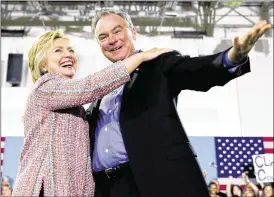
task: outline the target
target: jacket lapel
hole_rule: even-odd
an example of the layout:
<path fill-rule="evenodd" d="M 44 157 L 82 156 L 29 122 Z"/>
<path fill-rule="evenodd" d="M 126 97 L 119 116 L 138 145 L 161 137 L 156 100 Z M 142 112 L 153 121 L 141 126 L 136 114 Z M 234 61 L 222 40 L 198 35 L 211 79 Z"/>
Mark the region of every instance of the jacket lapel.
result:
<path fill-rule="evenodd" d="M 138 69 L 137 67 L 133 73 L 131 73 L 130 78 L 131 76 L 131 81 L 130 81 L 126 84 L 125 85 L 123 94 L 127 94 L 125 93 L 129 92 L 133 85 L 136 80 L 137 76 L 138 78 L 139 70 L 139 66 Z M 143 51 L 141 50 L 139 50 L 134 53 L 132 54 L 135 54 Z"/>
<path fill-rule="evenodd" d="M 98 99 L 96 100 L 90 104 L 89 108 L 86 111 L 86 120 L 87 120 L 89 124 L 89 128 L 90 146 L 90 153 L 92 156 L 93 152 L 94 145 L 95 139 L 95 130 L 97 126 L 97 122 L 99 117 L 99 109 L 101 101 L 101 99 Z"/>
<path fill-rule="evenodd" d="M 135 82 L 139 74 L 139 68 L 138 68 L 129 76 L 131 76 L 131 80 L 125 85 L 124 89 L 124 93 L 122 94 L 124 94 L 128 93 L 133 86 L 133 85 Z"/>
<path fill-rule="evenodd" d="M 100 104 L 101 100 L 100 99 L 96 99 L 95 101 L 91 103 L 88 109 L 86 110 L 87 116 L 91 116 L 95 114 L 93 112 L 97 109 L 99 109 Z"/>

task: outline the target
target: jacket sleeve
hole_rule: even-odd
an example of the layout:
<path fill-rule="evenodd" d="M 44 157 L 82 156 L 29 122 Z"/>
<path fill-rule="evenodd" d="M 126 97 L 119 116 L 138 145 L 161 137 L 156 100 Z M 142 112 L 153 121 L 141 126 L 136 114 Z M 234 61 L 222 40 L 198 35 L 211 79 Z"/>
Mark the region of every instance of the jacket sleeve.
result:
<path fill-rule="evenodd" d="M 245 74 L 245 73 L 250 72 L 250 64 L 249 60 L 244 64 L 236 68 L 237 70 L 234 72 L 229 72 L 229 68 L 225 67 L 223 63 L 223 55 L 227 50 L 226 51 L 219 53 L 211 55 L 199 57 L 194 57 L 192 58 L 188 56 L 182 56 L 179 52 L 175 51 L 164 54 L 160 56 L 160 65 L 162 65 L 163 72 L 169 82 L 171 88 L 175 97 L 177 95 L 181 92 L 179 91 L 186 89 L 200 91 L 207 91 L 211 88 L 215 86 L 223 86 L 231 80 Z"/>
<path fill-rule="evenodd" d="M 54 110 L 74 107 L 85 104 L 89 103 L 104 96 L 120 86 L 130 80 L 130 77 L 125 66 L 120 60 L 112 65 L 92 75 L 90 75 L 85 78 L 75 80 L 73 79 L 67 79 L 63 77 L 57 73 L 53 73 L 47 74 L 43 76 L 38 80 L 33 92 L 33 96 L 37 104 L 41 106 L 50 110 Z"/>

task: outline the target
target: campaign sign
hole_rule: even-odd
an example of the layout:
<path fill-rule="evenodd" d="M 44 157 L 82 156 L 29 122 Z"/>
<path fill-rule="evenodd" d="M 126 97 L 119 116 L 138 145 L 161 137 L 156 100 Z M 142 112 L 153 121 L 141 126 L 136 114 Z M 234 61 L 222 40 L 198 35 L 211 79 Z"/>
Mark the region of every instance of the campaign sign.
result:
<path fill-rule="evenodd" d="M 254 168 L 257 182 L 259 183 L 272 182 L 273 182 L 273 154 L 261 154 L 257 155 L 252 155 Z"/>

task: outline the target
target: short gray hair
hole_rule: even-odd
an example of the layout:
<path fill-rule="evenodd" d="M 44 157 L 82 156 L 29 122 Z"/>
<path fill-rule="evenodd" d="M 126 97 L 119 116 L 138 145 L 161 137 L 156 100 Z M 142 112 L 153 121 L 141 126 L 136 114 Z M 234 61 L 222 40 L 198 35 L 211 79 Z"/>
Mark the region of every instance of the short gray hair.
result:
<path fill-rule="evenodd" d="M 8 181 L 9 183 L 10 179 L 8 176 L 4 176 L 2 179 L 2 181 Z"/>
<path fill-rule="evenodd" d="M 94 18 L 92 24 L 92 31 L 95 36 L 95 29 L 98 22 L 102 17 L 107 15 L 114 14 L 121 16 L 126 22 L 128 26 L 129 29 L 132 30 L 134 26 L 130 17 L 129 14 L 123 11 L 111 9 L 107 9 L 97 13 Z"/>

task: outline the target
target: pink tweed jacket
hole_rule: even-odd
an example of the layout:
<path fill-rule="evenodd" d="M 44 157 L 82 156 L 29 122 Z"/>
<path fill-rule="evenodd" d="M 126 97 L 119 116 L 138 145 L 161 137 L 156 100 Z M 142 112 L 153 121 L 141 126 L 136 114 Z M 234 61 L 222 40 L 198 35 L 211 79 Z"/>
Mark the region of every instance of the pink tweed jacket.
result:
<path fill-rule="evenodd" d="M 99 72 L 82 79 L 76 80 L 66 78 L 57 73 L 50 73 L 43 76 L 37 81 L 32 92 L 29 95 L 24 116 L 24 143 L 22 149 L 17 177 L 16 178 L 13 192 L 13 196 L 38 196 L 43 185 L 45 196 L 93 196 L 94 192 L 94 182 L 92 174 L 89 142 L 88 123 L 84 119 L 85 111 L 82 105 L 93 101 L 107 94 L 131 79 L 122 62 L 118 62 Z"/>

